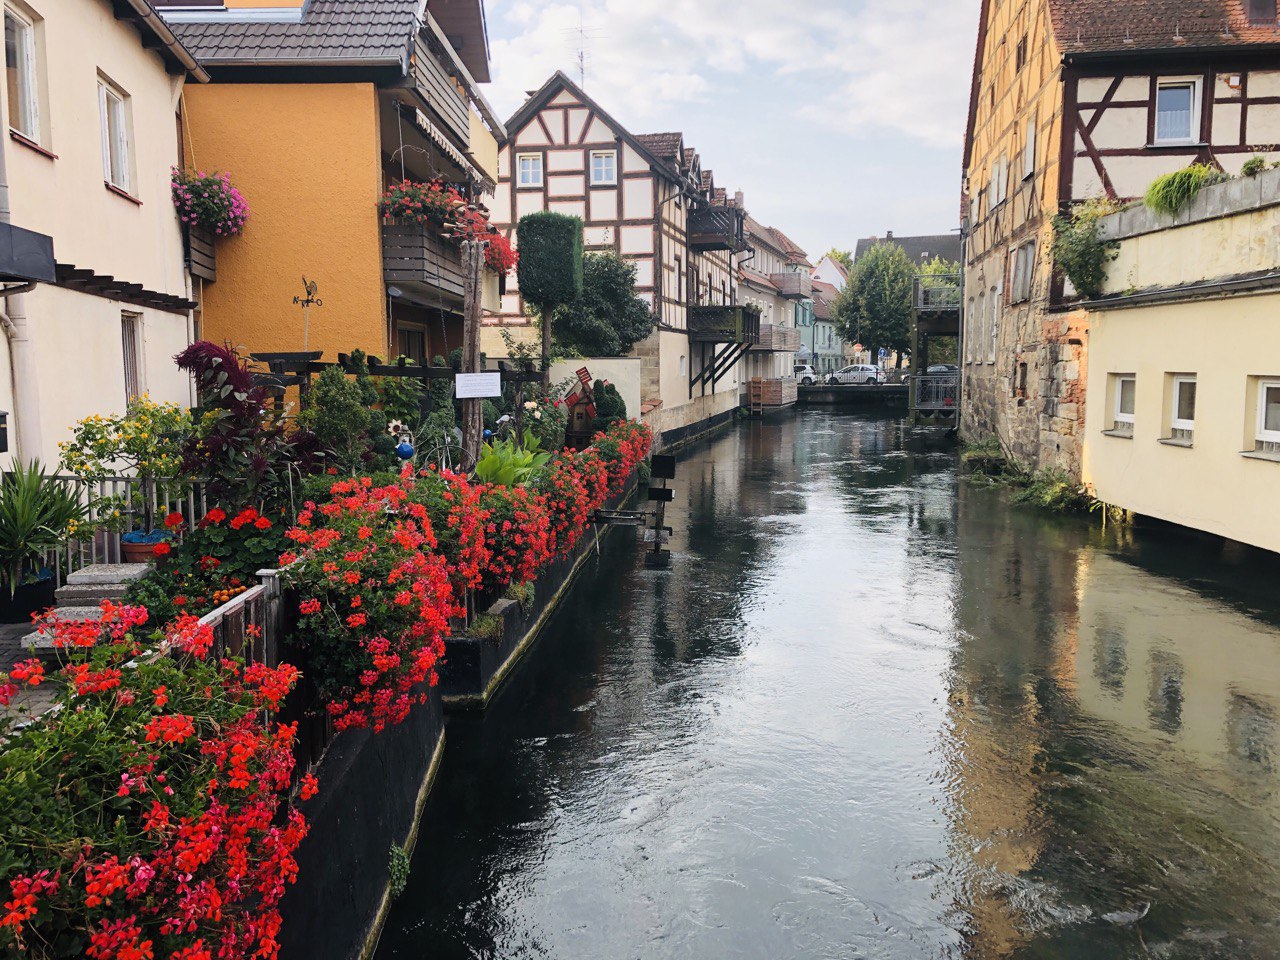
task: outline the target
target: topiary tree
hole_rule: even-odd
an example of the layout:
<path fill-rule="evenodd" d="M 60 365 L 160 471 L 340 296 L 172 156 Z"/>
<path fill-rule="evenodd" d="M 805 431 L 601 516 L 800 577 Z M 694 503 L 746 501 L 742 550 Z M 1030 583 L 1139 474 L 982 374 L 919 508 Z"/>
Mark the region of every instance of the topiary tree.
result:
<path fill-rule="evenodd" d="M 627 411 L 625 403 L 615 385 L 596 379 L 592 391 L 596 414 L 592 427 L 594 432 L 604 431 L 616 423 L 627 419 Z"/>
<path fill-rule="evenodd" d="M 627 355 L 635 343 L 650 335 L 654 321 L 649 305 L 635 294 L 636 265 L 612 253 L 591 253 L 586 255 L 583 265 L 583 288 L 580 297 L 556 310 L 553 322 L 554 339 L 558 349 L 584 356 L 610 357 Z"/>
<path fill-rule="evenodd" d="M 552 315 L 557 307 L 573 302 L 581 296 L 583 288 L 583 224 L 581 219 L 551 212 L 540 212 L 524 216 L 517 225 L 517 240 L 520 257 L 516 273 L 522 297 L 538 311 L 542 327 L 542 352 L 544 385 L 549 381 Z"/>

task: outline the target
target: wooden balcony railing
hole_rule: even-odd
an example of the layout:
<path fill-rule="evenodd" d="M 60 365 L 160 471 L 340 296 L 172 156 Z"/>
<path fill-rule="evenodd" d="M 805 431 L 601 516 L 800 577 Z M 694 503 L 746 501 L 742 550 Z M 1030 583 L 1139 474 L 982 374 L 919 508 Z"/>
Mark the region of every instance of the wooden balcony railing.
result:
<path fill-rule="evenodd" d="M 813 292 L 812 279 L 809 274 L 800 272 L 783 272 L 770 274 L 770 280 L 778 290 L 782 297 L 790 299 L 807 299 L 812 297 Z"/>
<path fill-rule="evenodd" d="M 384 277 L 387 283 L 409 283 L 422 284 L 456 298 L 464 297 L 464 277 L 460 247 L 445 240 L 431 227 L 413 224 L 384 224 L 382 229 Z"/>
<path fill-rule="evenodd" d="M 752 346 L 752 350 L 763 352 L 795 353 L 801 349 L 801 335 L 799 329 L 781 326 L 771 323 L 765 322 L 760 324 L 760 328 L 758 341 Z"/>
<path fill-rule="evenodd" d="M 914 290 L 914 305 L 919 312 L 940 312 L 958 311 L 961 305 L 962 287 L 962 279 L 959 274 L 917 275 Z"/>
<path fill-rule="evenodd" d="M 464 150 L 470 146 L 470 125 L 468 101 L 438 56 L 419 35 L 415 40 L 412 68 L 412 76 L 419 92 L 429 105 L 437 120 L 452 134 L 458 138 Z"/>
<path fill-rule="evenodd" d="M 760 334 L 760 313 L 758 309 L 742 306 L 725 306 L 688 306 L 688 331 L 691 340 L 696 342 L 753 344 L 758 341 Z"/>
<path fill-rule="evenodd" d="M 718 250 L 738 251 L 744 249 L 744 212 L 736 207 L 707 205 L 695 208 L 689 213 L 687 229 L 689 247 L 696 251 L 702 252 Z"/>

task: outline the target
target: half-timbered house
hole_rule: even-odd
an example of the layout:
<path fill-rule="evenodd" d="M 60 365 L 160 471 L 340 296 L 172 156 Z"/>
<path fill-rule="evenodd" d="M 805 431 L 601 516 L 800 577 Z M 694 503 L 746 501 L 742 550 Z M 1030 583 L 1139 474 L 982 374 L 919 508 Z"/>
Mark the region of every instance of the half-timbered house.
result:
<path fill-rule="evenodd" d="M 512 234 L 522 216 L 546 210 L 582 218 L 587 251 L 612 251 L 637 266 L 637 294 L 653 306 L 655 332 L 635 350 L 645 362 L 642 389 L 643 413 L 659 437 L 668 442 L 709 427 L 731 416 L 738 402 L 740 360 L 758 337 L 758 315 L 736 300 L 736 257 L 744 248 L 742 208 L 729 199 L 679 132 L 633 135 L 562 72 L 557 72 L 507 121 L 507 137 L 499 150 L 499 177 L 493 212 L 494 222 Z M 532 335 L 534 330 L 516 284 L 509 281 L 498 323 Z M 499 352 L 494 328 L 484 340 L 490 354 Z"/>
<path fill-rule="evenodd" d="M 1152 179 L 1199 161 L 1236 175 L 1251 155 L 1280 159 L 1280 41 L 1275 0 L 983 0 L 964 157 L 964 200 L 967 225 L 962 426 L 970 437 L 998 437 L 1007 453 L 1033 466 L 1062 468 L 1079 475 L 1087 358 L 1087 317 L 1074 307 L 1075 293 L 1056 271 L 1051 255 L 1054 215 L 1090 198 L 1127 201 L 1142 196 Z"/>
<path fill-rule="evenodd" d="M 795 402 L 796 394 L 793 370 L 797 352 L 801 349 L 800 321 L 804 314 L 804 303 L 812 297 L 813 282 L 809 271 L 801 267 L 795 254 L 790 252 L 780 233 L 748 216 L 746 220 L 745 237 L 748 249 L 740 261 L 738 297 L 742 303 L 760 307 L 760 338 L 748 354 L 744 378 L 747 382 L 764 381 L 768 389 L 755 391 L 755 396 L 776 398 L 777 402 L 765 406 L 787 405 Z M 748 390 L 748 407 L 752 393 Z"/>

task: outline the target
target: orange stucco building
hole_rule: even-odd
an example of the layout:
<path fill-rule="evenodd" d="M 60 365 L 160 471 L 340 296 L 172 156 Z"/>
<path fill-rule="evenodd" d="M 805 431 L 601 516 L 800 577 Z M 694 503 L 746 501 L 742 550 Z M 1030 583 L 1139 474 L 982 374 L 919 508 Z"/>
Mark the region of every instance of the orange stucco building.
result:
<path fill-rule="evenodd" d="M 462 275 L 460 247 L 427 230 L 408 239 L 382 225 L 377 205 L 387 184 L 406 178 L 423 181 L 441 176 L 481 204 L 493 193 L 499 124 L 477 87 L 490 76 L 480 0 L 430 3 L 420 21 L 421 0 L 391 0 L 376 7 L 353 0 L 237 0 L 205 11 L 178 0 L 158 4 L 166 19 L 208 68 L 212 81 L 183 100 L 183 151 L 189 168 L 229 173 L 250 206 L 250 218 L 243 234 L 216 243 L 216 266 L 198 283 L 199 335 L 255 353 L 321 350 L 327 360 L 357 347 L 380 357 L 429 358 L 461 346 Z M 487 275 L 485 305 L 497 307 L 498 276 Z M 318 302 L 304 309 L 304 279 L 314 285 Z"/>

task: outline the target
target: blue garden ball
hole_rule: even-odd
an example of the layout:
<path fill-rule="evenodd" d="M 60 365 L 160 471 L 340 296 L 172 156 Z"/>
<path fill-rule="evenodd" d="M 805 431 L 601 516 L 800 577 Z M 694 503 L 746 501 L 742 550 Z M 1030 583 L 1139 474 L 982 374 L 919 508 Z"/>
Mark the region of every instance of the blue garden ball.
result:
<path fill-rule="evenodd" d="M 493 435 L 493 431 L 489 429 L 485 429 L 483 432 L 484 439 L 490 439 Z"/>
<path fill-rule="evenodd" d="M 405 461 L 409 460 L 414 456 L 415 450 L 412 444 L 407 441 L 403 441 L 395 447 L 395 454 L 401 459 Z"/>

